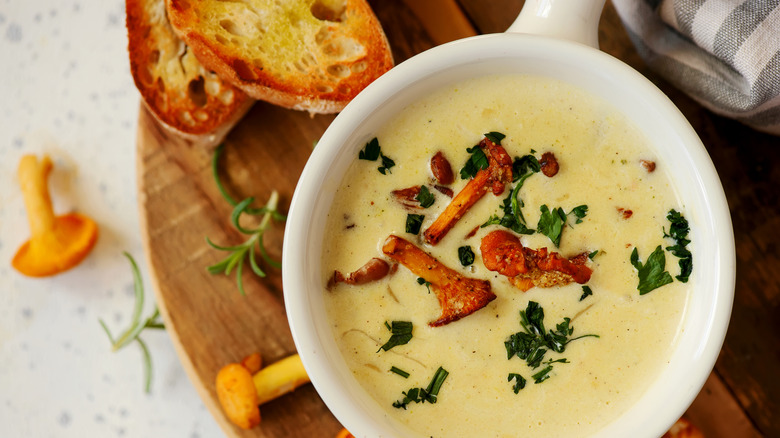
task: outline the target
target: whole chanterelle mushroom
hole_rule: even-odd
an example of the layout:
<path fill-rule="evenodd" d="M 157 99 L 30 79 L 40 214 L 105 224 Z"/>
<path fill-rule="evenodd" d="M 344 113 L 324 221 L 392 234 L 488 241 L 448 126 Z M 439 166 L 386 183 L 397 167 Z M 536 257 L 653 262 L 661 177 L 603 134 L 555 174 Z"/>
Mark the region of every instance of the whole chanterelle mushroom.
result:
<path fill-rule="evenodd" d="M 261 420 L 259 405 L 272 400 L 290 392 L 302 385 L 310 381 L 299 356 L 295 354 L 281 360 L 261 369 L 260 356 L 256 353 L 247 357 L 240 363 L 231 363 L 221 368 L 216 377 L 216 387 L 217 395 L 224 412 L 230 421 L 244 429 L 249 429 L 258 425 Z"/>
<path fill-rule="evenodd" d="M 25 155 L 20 161 L 18 175 L 25 202 L 32 237 L 19 248 L 12 261 L 12 266 L 22 274 L 33 277 L 41 277 L 54 275 L 74 267 L 84 259 L 96 243 L 98 232 L 95 222 L 83 215 L 72 213 L 60 216 L 54 215 L 47 183 L 48 175 L 53 165 L 47 155 L 39 161 L 35 155 Z"/>

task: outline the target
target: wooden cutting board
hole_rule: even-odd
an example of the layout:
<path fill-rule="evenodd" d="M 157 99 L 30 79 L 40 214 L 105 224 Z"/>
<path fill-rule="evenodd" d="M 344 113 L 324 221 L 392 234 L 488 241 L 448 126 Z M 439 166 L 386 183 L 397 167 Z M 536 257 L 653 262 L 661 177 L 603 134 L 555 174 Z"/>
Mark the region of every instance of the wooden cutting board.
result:
<path fill-rule="evenodd" d="M 213 381 L 220 367 L 256 351 L 261 353 L 265 363 L 270 363 L 296 352 L 285 314 L 280 270 L 269 267 L 267 278 L 259 278 L 246 268 L 243 277 L 246 296 L 239 295 L 235 276 L 211 275 L 205 269 L 226 255 L 206 245 L 206 236 L 217 244 L 232 245 L 244 242 L 245 237 L 233 228 L 229 220 L 232 207 L 221 197 L 212 175 L 213 146 L 188 142 L 172 135 L 160 127 L 142 106 L 140 111 L 137 142 L 137 169 L 142 232 L 157 302 L 183 366 L 207 407 L 229 437 L 334 437 L 341 427 L 309 384 L 261 408 L 262 425 L 248 432 L 237 428 L 223 416 L 217 400 Z M 253 196 L 260 206 L 274 189 L 280 192 L 282 211 L 288 206 L 297 180 L 316 141 L 332 121 L 334 116 L 314 116 L 258 102 L 227 138 L 219 168 L 223 182 L 235 200 Z M 501 1 L 502 9 L 492 2 L 487 10 L 477 1 L 438 0 L 391 2 L 376 0 L 371 3 L 384 28 L 398 62 L 435 45 L 476 34 L 472 22 L 480 22 L 486 14 L 503 14 L 505 21 L 517 14 L 521 1 Z M 713 374 L 689 414 L 698 424 L 707 423 L 707 429 L 722 432 L 708 436 L 754 436 L 754 430 L 721 380 Z M 609 33 L 620 32 L 622 39 L 611 42 L 610 51 L 635 56 L 613 11 L 609 8 L 600 30 L 603 39 L 609 40 Z M 273 258 L 280 259 L 282 245 L 283 223 L 265 234 L 265 243 Z"/>
<path fill-rule="evenodd" d="M 219 368 L 256 351 L 260 351 L 265 363 L 270 363 L 296 352 L 283 307 L 281 272 L 269 266 L 267 278 L 259 278 L 246 268 L 243 277 L 246 297 L 239 294 L 234 276 L 210 275 L 205 268 L 219 261 L 226 254 L 207 246 L 206 237 L 218 244 L 233 245 L 244 241 L 245 237 L 233 228 L 229 220 L 232 207 L 221 197 L 212 175 L 211 164 L 214 149 L 208 145 L 190 143 L 163 130 L 142 106 L 140 112 L 137 139 L 137 172 L 142 230 L 151 276 L 158 304 L 183 365 L 206 405 L 229 437 L 334 437 L 341 427 L 309 384 L 261 408 L 262 425 L 250 431 L 243 431 L 233 426 L 223 415 L 216 399 L 214 380 Z M 262 205 L 274 189 L 280 193 L 283 213 L 289 204 L 298 178 L 316 142 L 332 120 L 334 116 L 315 116 L 258 102 L 226 139 L 220 165 L 223 183 L 234 198 L 240 200 L 252 196 Z M 412 2 L 376 2 L 373 6 L 384 26 L 398 62 L 435 45 L 475 33 L 454 1 L 444 0 Z M 263 237 L 271 256 L 280 261 L 283 224 L 278 224 Z"/>

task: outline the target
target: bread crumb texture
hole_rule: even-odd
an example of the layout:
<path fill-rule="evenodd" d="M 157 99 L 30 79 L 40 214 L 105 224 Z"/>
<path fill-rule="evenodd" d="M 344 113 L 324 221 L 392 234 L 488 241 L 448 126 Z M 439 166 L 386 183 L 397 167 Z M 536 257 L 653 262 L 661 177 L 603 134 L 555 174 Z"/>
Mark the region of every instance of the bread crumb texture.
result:
<path fill-rule="evenodd" d="M 337 112 L 361 90 L 393 65 L 389 45 L 378 21 L 368 5 L 362 0 L 168 0 L 169 17 L 175 30 L 192 48 L 201 62 L 254 97 L 284 106 L 316 112 Z"/>
<path fill-rule="evenodd" d="M 186 44 L 178 38 L 168 22 L 164 0 L 127 0 L 126 5 L 128 35 L 131 70 L 136 84 L 147 106 L 158 119 L 170 128 L 185 134 L 200 135 L 211 133 L 243 114 L 251 104 L 252 99 L 240 90 L 223 80 L 215 73 L 206 69 L 198 60 Z"/>

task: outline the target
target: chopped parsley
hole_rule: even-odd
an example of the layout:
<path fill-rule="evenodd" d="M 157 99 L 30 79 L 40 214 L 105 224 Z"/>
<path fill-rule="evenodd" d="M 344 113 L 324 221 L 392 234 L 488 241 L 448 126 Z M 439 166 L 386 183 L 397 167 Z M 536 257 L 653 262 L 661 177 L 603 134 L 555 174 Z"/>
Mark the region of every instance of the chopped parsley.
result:
<path fill-rule="evenodd" d="M 421 208 L 427 208 L 434 204 L 435 198 L 425 185 L 421 185 L 420 190 L 415 199 L 419 201 Z"/>
<path fill-rule="evenodd" d="M 573 214 L 576 218 L 575 224 L 579 224 L 581 223 L 583 218 L 587 215 L 588 207 L 587 205 L 581 205 L 571 209 L 573 210 L 569 212 L 569 214 Z"/>
<path fill-rule="evenodd" d="M 458 248 L 458 255 L 460 262 L 464 267 L 473 264 L 475 259 L 475 255 L 473 251 L 470 246 L 466 245 L 467 246 L 462 246 Z"/>
<path fill-rule="evenodd" d="M 522 201 L 517 198 L 518 192 L 523 183 L 518 183 L 510 193 L 508 197 L 504 199 L 502 210 L 504 214 L 502 218 L 497 215 L 491 216 L 486 222 L 481 225 L 482 228 L 492 225 L 501 225 L 519 234 L 524 234 L 528 235 L 533 234 L 535 230 L 528 228 L 521 211 L 523 205 Z"/>
<path fill-rule="evenodd" d="M 389 169 L 395 165 L 395 162 L 391 159 L 383 154 L 377 138 L 375 137 L 365 145 L 364 149 L 359 152 L 359 160 L 375 161 L 379 158 L 381 158 L 381 165 L 377 170 L 384 175 Z"/>
<path fill-rule="evenodd" d="M 407 216 L 405 229 L 407 233 L 413 234 L 415 235 L 419 234 L 421 227 L 423 221 L 425 216 L 416 214 L 408 214 Z"/>
<path fill-rule="evenodd" d="M 402 393 L 404 396 L 402 400 L 393 402 L 392 406 L 396 408 L 402 408 L 405 410 L 407 405 L 412 402 L 417 403 L 422 403 L 427 402 L 432 404 L 437 402 L 437 397 L 442 385 L 450 373 L 439 366 L 432 379 L 426 388 L 412 388 Z"/>
<path fill-rule="evenodd" d="M 534 383 L 537 384 L 542 382 L 550 378 L 550 372 L 553 368 L 552 365 L 549 365 L 540 371 L 532 375 L 531 378 L 534 379 Z"/>
<path fill-rule="evenodd" d="M 524 234 L 528 235 L 532 234 L 536 231 L 528 227 L 522 213 L 521 209 L 524 205 L 523 201 L 518 197 L 519 191 L 528 177 L 540 171 L 540 165 L 538 161 L 534 156 L 529 154 L 520 158 L 516 157 L 513 163 L 513 180 L 516 184 L 508 196 L 504 199 L 502 209 L 504 214 L 502 218 L 497 215 L 491 216 L 481 227 L 483 228 L 490 225 L 501 225 L 519 234 Z"/>
<path fill-rule="evenodd" d="M 377 138 L 375 137 L 365 145 L 364 149 L 359 152 L 359 159 L 371 161 L 375 161 L 379 158 L 381 149 Z"/>
<path fill-rule="evenodd" d="M 399 375 L 404 378 L 408 378 L 410 375 L 409 373 L 405 371 L 394 366 L 393 365 L 389 371 Z"/>
<path fill-rule="evenodd" d="M 496 144 L 500 145 L 502 140 L 506 137 L 504 134 L 497 132 L 494 131 L 484 134 L 485 137 L 492 142 Z"/>
<path fill-rule="evenodd" d="M 588 254 L 589 259 L 592 260 L 596 257 L 595 256 L 599 254 L 600 250 L 596 250 Z"/>
<path fill-rule="evenodd" d="M 566 219 L 566 215 L 563 209 L 559 207 L 550 211 L 546 204 L 540 207 L 541 214 L 537 226 L 537 231 L 549 237 L 557 248 L 559 245 L 563 229 Z"/>
<path fill-rule="evenodd" d="M 430 287 L 431 283 L 421 277 L 418 277 L 417 279 L 417 283 L 421 285 L 425 285 L 427 289 L 429 294 L 431 293 Z"/>
<path fill-rule="evenodd" d="M 576 217 L 576 224 L 581 223 L 583 218 L 587 215 L 588 208 L 587 205 L 581 205 L 573 208 L 568 214 L 560 207 L 556 208 L 551 211 L 545 204 L 540 207 L 541 214 L 537 226 L 537 230 L 548 237 L 554 243 L 556 247 L 559 247 L 563 229 L 566 224 L 568 215 L 571 214 Z"/>
<path fill-rule="evenodd" d="M 668 237 L 675 240 L 675 245 L 664 248 L 669 251 L 675 256 L 679 258 L 680 274 L 675 277 L 679 282 L 687 283 L 693 268 L 691 252 L 685 247 L 691 242 L 688 238 L 688 234 L 690 230 L 687 220 L 676 210 L 673 209 L 668 212 L 667 218 L 670 222 L 670 227 L 668 235 L 664 229 L 664 237 Z"/>
<path fill-rule="evenodd" d="M 507 377 L 507 382 L 511 382 L 514 378 L 516 381 L 512 388 L 514 393 L 518 394 L 520 390 L 524 388 L 526 384 L 526 379 L 519 374 L 515 373 L 509 373 Z"/>
<path fill-rule="evenodd" d="M 391 336 L 387 342 L 383 345 L 377 351 L 383 350 L 387 351 L 396 346 L 407 344 L 412 338 L 413 323 L 409 321 L 392 321 L 391 325 L 385 322 L 385 327 L 391 332 Z"/>
<path fill-rule="evenodd" d="M 592 295 L 593 293 L 590 287 L 586 285 L 582 286 L 582 288 L 583 293 L 579 299 L 579 301 L 585 300 L 584 299 L 587 297 Z"/>
<path fill-rule="evenodd" d="M 489 166 L 489 162 L 487 157 L 478 144 L 470 148 L 467 148 L 467 152 L 471 154 L 460 172 L 461 179 L 469 179 L 474 177 L 479 170 L 487 169 Z"/>
<path fill-rule="evenodd" d="M 569 363 L 565 358 L 543 362 L 547 351 L 551 350 L 558 353 L 564 352 L 567 344 L 575 340 L 587 337 L 600 337 L 594 334 L 581 335 L 575 338 L 570 338 L 575 328 L 570 325 L 571 319 L 567 317 L 560 323 L 556 325 L 556 329 L 547 331 L 544 326 L 544 312 L 542 307 L 534 301 L 529 301 L 526 310 L 520 310 L 521 325 L 524 330 L 513 334 L 504 342 L 507 353 L 507 360 L 515 356 L 525 361 L 530 368 L 535 369 L 544 364 L 548 366 L 532 376 L 536 384 L 548 379 L 553 363 Z"/>
<path fill-rule="evenodd" d="M 538 160 L 535 156 L 529 154 L 522 157 L 515 157 L 512 167 L 513 175 L 513 182 L 519 182 L 520 186 L 527 178 L 541 170 L 541 166 Z"/>
<path fill-rule="evenodd" d="M 643 295 L 655 289 L 670 283 L 673 281 L 672 277 L 665 269 L 665 255 L 660 244 L 648 257 L 644 264 L 639 260 L 637 248 L 634 248 L 631 254 L 630 259 L 631 264 L 637 269 L 639 280 L 637 288 L 640 294 Z"/>

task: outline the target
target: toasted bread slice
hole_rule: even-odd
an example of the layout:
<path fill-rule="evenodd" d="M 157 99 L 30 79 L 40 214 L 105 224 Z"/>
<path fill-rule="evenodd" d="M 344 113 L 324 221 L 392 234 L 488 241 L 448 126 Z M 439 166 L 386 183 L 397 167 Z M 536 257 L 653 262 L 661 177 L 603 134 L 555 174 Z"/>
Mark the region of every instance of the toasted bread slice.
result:
<path fill-rule="evenodd" d="M 253 97 L 285 107 L 317 113 L 337 113 L 367 85 L 392 67 L 393 63 L 389 45 L 380 24 L 365 0 L 166 0 L 170 22 L 177 33 L 192 49 L 203 64 Z"/>
<path fill-rule="evenodd" d="M 167 19 L 164 0 L 126 0 L 126 23 L 128 31 L 128 46 L 131 70 L 136 85 L 148 109 L 163 126 L 190 139 L 208 136 L 211 143 L 220 141 L 251 106 L 254 100 L 201 65 L 183 41 L 176 36 Z"/>

